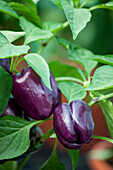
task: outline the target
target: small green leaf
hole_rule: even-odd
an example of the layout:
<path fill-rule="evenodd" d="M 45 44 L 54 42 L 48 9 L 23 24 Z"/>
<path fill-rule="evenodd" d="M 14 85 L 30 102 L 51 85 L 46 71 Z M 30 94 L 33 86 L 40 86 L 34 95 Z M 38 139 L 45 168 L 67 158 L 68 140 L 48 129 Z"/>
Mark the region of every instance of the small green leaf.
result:
<path fill-rule="evenodd" d="M 46 30 L 48 30 L 52 32 L 54 32 L 61 28 L 63 25 L 63 23 L 51 22 L 44 22 L 43 24 L 43 28 Z"/>
<path fill-rule="evenodd" d="M 20 25 L 22 29 L 26 32 L 25 40 L 25 44 L 27 44 L 33 41 L 45 39 L 47 39 L 51 37 L 53 35 L 50 31 L 41 29 L 37 27 L 33 24 L 23 17 L 20 17 Z"/>
<path fill-rule="evenodd" d="M 76 78 L 81 80 L 86 81 L 85 72 L 83 71 L 82 70 L 70 65 L 64 64 L 58 61 L 53 61 L 49 63 L 49 65 L 50 69 L 55 77 L 71 77 Z"/>
<path fill-rule="evenodd" d="M 67 149 L 67 151 L 71 159 L 72 163 L 72 169 L 75 170 L 78 164 L 79 158 L 79 150 L 75 150 Z"/>
<path fill-rule="evenodd" d="M 37 123 L 38 122 L 30 122 L 16 116 L 10 116 L 12 115 L 8 116 L 10 115 L 0 118 L 0 146 L 3 146 L 1 147 L 0 148 L 0 160 L 15 158 L 15 157 L 19 156 L 25 152 L 26 152 L 29 147 L 30 143 L 29 136 L 29 131 L 31 127 Z"/>
<path fill-rule="evenodd" d="M 56 150 L 54 150 L 51 155 L 50 157 L 40 169 L 41 170 L 53 170 L 51 169 L 56 170 L 65 170 L 65 167 L 63 163 L 61 163 L 57 155 Z"/>
<path fill-rule="evenodd" d="M 50 79 L 50 71 L 48 65 L 45 60 L 44 58 L 39 55 L 34 53 L 29 53 L 31 54 L 27 54 L 24 58 L 26 61 L 33 69 L 42 79 L 45 85 L 51 90 Z"/>
<path fill-rule="evenodd" d="M 59 7 L 62 8 L 61 0 L 50 0 Z"/>
<path fill-rule="evenodd" d="M 72 82 L 60 82 L 58 85 L 58 86 L 60 90 L 64 95 L 67 99 L 68 101 L 68 103 L 70 103 L 75 100 L 81 100 L 86 97 L 86 93 L 87 94 L 85 90 L 82 85 Z"/>
<path fill-rule="evenodd" d="M 20 38 L 21 36 L 22 38 L 25 34 L 25 32 L 17 32 L 5 30 L 1 31 L 0 32 L 9 40 L 7 41 L 12 42 Z"/>
<path fill-rule="evenodd" d="M 78 8 L 75 9 L 70 3 L 70 0 L 61 0 L 62 5 L 64 10 L 64 12 L 70 25 L 71 30 L 73 35 L 73 39 L 76 39 L 78 35 L 81 31 L 91 19 L 91 14 L 89 10 L 84 8 L 80 8 L 76 9 Z"/>
<path fill-rule="evenodd" d="M 108 64 L 113 66 L 113 55 L 97 55 L 89 56 L 90 55 L 86 56 L 86 59 L 95 60 L 93 61 L 98 61 L 100 63 Z"/>
<path fill-rule="evenodd" d="M 102 67 L 97 68 L 94 74 L 93 79 L 91 83 L 86 89 L 87 90 L 100 90 L 109 88 L 113 87 L 113 66 L 105 65 L 104 66 L 100 66 Z"/>
<path fill-rule="evenodd" d="M 11 44 L 5 36 L 1 33 L 0 34 L 0 59 L 12 57 L 19 56 L 23 54 L 26 54 L 30 48 L 28 45 L 23 45 L 19 46 L 18 44 L 18 46 Z"/>
<path fill-rule="evenodd" d="M 21 16 L 23 16 L 33 23 L 40 27 L 42 26 L 41 23 L 40 17 L 38 16 L 37 11 L 36 9 L 35 11 L 36 6 L 35 4 L 35 8 L 32 8 L 32 5 L 30 9 L 29 7 L 24 5 L 25 4 L 21 4 L 16 2 L 12 2 L 10 3 L 9 3 L 12 8 Z M 28 3 L 28 0 L 27 1 Z"/>
<path fill-rule="evenodd" d="M 0 11 L 10 15 L 16 18 L 18 18 L 18 16 L 16 12 L 10 7 L 8 3 L 3 0 L 0 0 Z"/>
<path fill-rule="evenodd" d="M 0 117 L 3 112 L 7 104 L 11 93 L 13 82 L 13 80 L 10 74 L 7 72 L 0 66 Z"/>

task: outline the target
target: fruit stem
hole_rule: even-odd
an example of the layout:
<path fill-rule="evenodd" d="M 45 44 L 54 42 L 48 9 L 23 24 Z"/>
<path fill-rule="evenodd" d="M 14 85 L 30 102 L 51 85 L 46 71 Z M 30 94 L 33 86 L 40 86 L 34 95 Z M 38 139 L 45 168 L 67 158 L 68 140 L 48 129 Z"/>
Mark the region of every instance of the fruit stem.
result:
<path fill-rule="evenodd" d="M 58 77 L 54 79 L 57 81 L 55 82 L 62 81 L 72 81 L 77 82 L 83 84 L 85 83 L 81 80 L 76 78 L 70 77 Z"/>
<path fill-rule="evenodd" d="M 113 93 L 112 93 L 98 97 L 93 98 L 88 104 L 90 106 L 91 106 L 97 102 L 107 99 L 113 97 Z"/>

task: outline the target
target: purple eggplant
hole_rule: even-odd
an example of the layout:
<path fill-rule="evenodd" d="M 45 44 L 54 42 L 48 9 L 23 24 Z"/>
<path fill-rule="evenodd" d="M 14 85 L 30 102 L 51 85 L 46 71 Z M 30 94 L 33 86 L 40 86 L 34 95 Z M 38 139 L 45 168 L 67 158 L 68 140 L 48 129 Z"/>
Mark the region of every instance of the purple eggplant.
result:
<path fill-rule="evenodd" d="M 83 144 L 88 143 L 90 142 L 93 136 L 94 128 L 94 122 L 92 116 L 92 112 L 88 104 L 84 102 L 79 100 L 74 100 L 76 101 L 73 101 L 69 104 L 63 103 L 57 106 L 54 111 L 53 116 L 53 123 L 55 132 L 60 142 L 66 147 L 72 149 L 79 149 L 81 148 Z"/>
<path fill-rule="evenodd" d="M 1 117 L 9 115 L 17 116 L 22 117 L 22 108 L 18 105 L 17 101 L 13 98 L 9 98 L 9 101 L 6 107 L 1 116 Z"/>
<path fill-rule="evenodd" d="M 12 93 L 18 103 L 29 116 L 35 119 L 40 120 L 50 117 L 53 112 L 53 111 L 57 104 L 58 105 L 60 101 L 59 98 L 60 97 L 56 82 L 51 72 L 50 74 L 50 78 L 51 84 L 53 91 L 50 90 L 46 87 L 41 78 L 31 67 L 27 67 L 20 73 L 22 74 L 17 75 L 17 74 L 13 76 L 13 86 Z"/>
<path fill-rule="evenodd" d="M 11 58 L 8 58 L 4 59 L 0 59 L 0 66 L 2 66 L 5 70 L 9 72 L 10 70 Z"/>

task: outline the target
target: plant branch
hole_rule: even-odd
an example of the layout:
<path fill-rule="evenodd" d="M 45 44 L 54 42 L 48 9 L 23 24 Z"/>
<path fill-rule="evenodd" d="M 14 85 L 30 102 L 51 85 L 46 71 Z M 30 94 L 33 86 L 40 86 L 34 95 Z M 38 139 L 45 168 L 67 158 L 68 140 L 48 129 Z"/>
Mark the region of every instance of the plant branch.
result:
<path fill-rule="evenodd" d="M 97 102 L 99 102 L 99 101 L 107 99 L 113 97 L 113 93 L 112 93 L 98 97 L 93 98 L 88 104 L 90 106 L 91 106 Z"/>
<path fill-rule="evenodd" d="M 82 8 L 86 5 L 89 0 L 85 0 L 80 6 L 80 8 Z"/>
<path fill-rule="evenodd" d="M 76 78 L 70 77 L 58 77 L 54 79 L 58 82 L 59 81 L 72 81 L 77 82 L 82 84 L 85 83 L 81 80 Z"/>
<path fill-rule="evenodd" d="M 30 157 L 32 155 L 27 155 L 29 156 L 24 157 L 20 164 L 19 165 L 16 170 L 22 170 L 22 168 L 26 163 Z"/>
<path fill-rule="evenodd" d="M 93 136 L 93 138 L 100 139 L 104 140 L 113 144 L 113 139 L 101 136 Z"/>

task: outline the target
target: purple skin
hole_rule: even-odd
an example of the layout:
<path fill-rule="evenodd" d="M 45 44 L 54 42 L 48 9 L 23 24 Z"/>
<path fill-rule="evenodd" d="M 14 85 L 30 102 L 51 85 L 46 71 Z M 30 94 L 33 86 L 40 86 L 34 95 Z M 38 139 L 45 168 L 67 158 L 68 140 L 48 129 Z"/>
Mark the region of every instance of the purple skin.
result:
<path fill-rule="evenodd" d="M 94 129 L 94 122 L 92 117 L 92 113 L 90 108 L 88 104 L 84 102 L 79 100 L 74 100 L 76 101 L 72 101 L 69 105 L 65 103 L 63 103 L 57 106 L 54 111 L 53 116 L 53 123 L 55 132 L 60 142 L 66 147 L 70 149 L 80 149 L 84 143 L 89 143 L 91 140 L 93 135 Z"/>
<path fill-rule="evenodd" d="M 54 91 L 49 90 L 44 84 L 42 80 L 38 74 L 30 67 L 28 67 L 24 69 L 18 77 L 18 75 L 14 75 L 13 78 L 13 86 L 12 93 L 15 98 L 19 104 L 28 115 L 33 118 L 38 120 L 42 120 L 47 118 L 51 116 L 58 100 L 56 102 L 56 95 L 58 96 L 57 92 L 53 90 Z M 56 85 L 57 88 L 57 86 L 55 83 L 55 81 L 52 77 L 52 72 L 50 78 L 52 86 Z"/>
<path fill-rule="evenodd" d="M 10 98 L 8 103 L 6 107 L 1 116 L 2 117 L 9 115 L 17 116 L 22 117 L 22 110 L 20 106 L 18 104 L 14 98 Z"/>
<path fill-rule="evenodd" d="M 0 59 L 0 66 L 2 66 L 5 70 L 9 72 L 10 70 L 11 58 L 8 58 L 4 59 Z"/>

